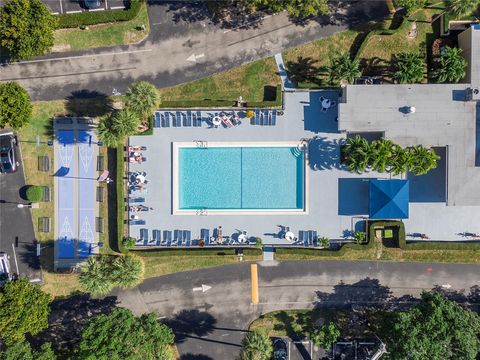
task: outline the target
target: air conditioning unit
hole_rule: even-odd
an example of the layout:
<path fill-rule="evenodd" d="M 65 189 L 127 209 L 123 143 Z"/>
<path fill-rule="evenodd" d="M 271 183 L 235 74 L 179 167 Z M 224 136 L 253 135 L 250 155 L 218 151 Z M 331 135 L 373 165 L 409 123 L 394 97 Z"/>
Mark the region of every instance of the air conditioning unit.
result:
<path fill-rule="evenodd" d="M 471 100 L 480 100 L 480 88 L 472 88 L 471 91 Z"/>

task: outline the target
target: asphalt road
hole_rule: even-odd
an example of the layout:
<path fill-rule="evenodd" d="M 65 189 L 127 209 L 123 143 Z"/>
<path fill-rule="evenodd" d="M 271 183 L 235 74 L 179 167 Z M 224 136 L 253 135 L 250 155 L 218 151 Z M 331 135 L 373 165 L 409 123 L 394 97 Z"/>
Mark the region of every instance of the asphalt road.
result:
<path fill-rule="evenodd" d="M 480 285 L 480 265 L 376 262 L 315 261 L 277 262 L 275 266 L 259 266 L 259 282 L 260 304 L 251 305 L 250 264 L 246 263 L 175 274 L 149 279 L 135 289 L 116 292 L 121 306 L 127 307 L 138 314 L 153 310 L 175 329 L 181 360 L 193 359 L 210 360 L 234 359 L 238 356 L 242 340 L 249 323 L 262 314 L 273 310 L 324 307 L 346 307 L 356 304 L 371 306 L 389 305 L 399 306 L 413 302 L 423 291 L 437 287 L 449 288 L 448 292 L 461 297 L 470 292 L 470 288 L 476 285 L 477 293 Z M 205 292 L 192 290 L 203 284 L 212 288 Z"/>
<path fill-rule="evenodd" d="M 85 96 L 99 93 L 108 95 L 123 93 L 131 82 L 140 79 L 152 82 L 159 87 L 166 87 L 200 78 L 275 54 L 285 49 L 326 36 L 386 15 L 387 9 L 384 1 L 346 2 L 329 17 L 319 17 L 303 23 L 294 22 L 284 13 L 269 16 L 260 21 L 251 21 L 239 27 L 227 28 L 220 24 L 214 24 L 205 12 L 205 4 L 195 4 L 184 2 L 160 2 L 156 1 L 149 4 L 149 13 L 151 28 L 151 34 L 145 41 L 137 45 L 103 48 L 71 53 L 60 53 L 21 63 L 10 64 L 0 68 L 0 81 L 16 80 L 28 90 L 34 100 L 47 100 L 64 98 L 70 96 Z"/>
<path fill-rule="evenodd" d="M 24 172 L 22 162 L 15 173 L 7 174 L 0 174 L 0 252 L 6 252 L 10 258 L 11 271 L 20 276 L 25 276 L 33 280 L 41 279 L 41 274 L 39 260 L 36 256 L 36 252 L 34 244 L 35 237 L 30 208 L 18 208 L 17 204 L 28 204 L 28 202 L 20 197 L 20 190 L 25 184 Z M 21 162 L 19 150 L 16 146 L 16 159 Z"/>

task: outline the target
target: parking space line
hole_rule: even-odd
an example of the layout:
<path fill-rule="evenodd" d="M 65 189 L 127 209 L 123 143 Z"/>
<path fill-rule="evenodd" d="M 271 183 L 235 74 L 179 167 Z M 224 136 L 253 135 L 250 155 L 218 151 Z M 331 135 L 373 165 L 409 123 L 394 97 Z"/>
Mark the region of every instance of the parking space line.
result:
<path fill-rule="evenodd" d="M 102 8 L 97 8 L 99 9 L 90 9 L 89 12 L 94 12 L 103 11 L 106 9 Z"/>
<path fill-rule="evenodd" d="M 60 13 L 63 13 L 63 7 L 62 0 L 59 0 L 60 6 Z"/>
<path fill-rule="evenodd" d="M 67 14 L 75 13 L 79 13 L 83 12 L 80 10 L 76 10 L 78 11 L 66 11 Z"/>
<path fill-rule="evenodd" d="M 17 273 L 18 276 L 20 276 L 20 274 L 18 266 L 17 257 L 16 258 L 15 244 L 12 243 L 12 247 L 14 256 L 15 262 Z"/>
<path fill-rule="evenodd" d="M 105 0 L 105 10 L 109 9 L 108 8 L 108 4 L 107 0 Z"/>
<path fill-rule="evenodd" d="M 112 6 L 114 7 L 110 7 L 110 10 L 122 9 L 126 8 L 123 6 Z"/>
<path fill-rule="evenodd" d="M 59 12 L 53 12 L 50 14 L 55 15 L 59 15 Z"/>

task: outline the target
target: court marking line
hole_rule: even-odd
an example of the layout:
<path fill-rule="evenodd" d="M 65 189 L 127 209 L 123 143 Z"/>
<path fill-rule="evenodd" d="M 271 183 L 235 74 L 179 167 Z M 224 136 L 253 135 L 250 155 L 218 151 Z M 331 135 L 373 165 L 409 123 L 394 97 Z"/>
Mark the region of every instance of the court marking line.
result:
<path fill-rule="evenodd" d="M 14 255 L 15 262 L 17 273 L 17 275 L 20 275 L 19 268 L 18 269 L 18 264 L 15 248 L 15 246 L 12 242 L 12 247 Z"/>

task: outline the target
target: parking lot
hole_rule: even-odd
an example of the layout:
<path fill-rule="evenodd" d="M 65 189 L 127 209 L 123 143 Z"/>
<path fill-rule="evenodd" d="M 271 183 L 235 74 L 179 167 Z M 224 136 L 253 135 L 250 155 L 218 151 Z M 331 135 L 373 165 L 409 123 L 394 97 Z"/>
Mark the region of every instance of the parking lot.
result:
<path fill-rule="evenodd" d="M 123 0 L 98 0 L 98 7 L 89 9 L 84 0 L 42 0 L 48 7 L 53 14 L 67 14 L 78 13 L 86 11 L 98 11 L 113 10 L 124 9 L 127 1 Z M 89 3 L 95 3 L 95 1 L 90 0 Z"/>

